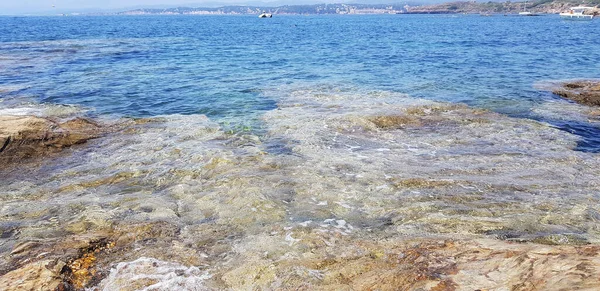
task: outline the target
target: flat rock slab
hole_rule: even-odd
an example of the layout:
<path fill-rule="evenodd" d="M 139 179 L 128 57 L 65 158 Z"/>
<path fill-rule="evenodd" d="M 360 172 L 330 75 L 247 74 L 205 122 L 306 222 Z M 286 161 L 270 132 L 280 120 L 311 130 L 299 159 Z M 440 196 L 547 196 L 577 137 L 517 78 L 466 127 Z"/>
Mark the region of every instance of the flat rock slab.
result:
<path fill-rule="evenodd" d="M 600 106 L 600 81 L 575 81 L 571 82 L 563 83 L 561 87 L 557 89 L 553 90 L 553 93 L 558 95 L 562 97 L 576 102 L 582 104 L 590 106 Z"/>
<path fill-rule="evenodd" d="M 62 123 L 48 119 L 34 116 L 0 116 L 0 160 L 10 162 L 17 161 L 21 159 L 42 154 L 50 150 L 59 149 L 73 145 L 83 143 L 92 138 L 98 137 L 102 131 L 102 127 L 98 124 L 88 119 L 82 118 L 76 118 Z"/>
<path fill-rule="evenodd" d="M 30 291 L 39 290 L 57 290 L 62 283 L 62 279 L 59 274 L 61 269 L 64 265 L 64 263 L 51 260 L 44 260 L 29 264 L 19 269 L 10 272 L 0 277 L 0 290 Z"/>

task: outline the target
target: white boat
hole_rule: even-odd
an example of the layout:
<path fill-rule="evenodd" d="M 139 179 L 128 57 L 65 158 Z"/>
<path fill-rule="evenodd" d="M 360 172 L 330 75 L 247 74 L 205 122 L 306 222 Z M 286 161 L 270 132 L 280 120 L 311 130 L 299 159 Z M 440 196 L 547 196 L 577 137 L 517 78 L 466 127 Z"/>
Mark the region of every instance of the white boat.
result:
<path fill-rule="evenodd" d="M 524 12 L 519 12 L 519 15 L 522 16 L 537 16 L 539 15 L 528 11 L 522 11 Z"/>
<path fill-rule="evenodd" d="M 528 11 L 524 10 L 527 8 L 528 2 L 526 1 L 523 6 L 523 11 L 521 12 L 519 12 L 519 16 L 538 16 L 538 14 Z"/>
<path fill-rule="evenodd" d="M 564 19 L 577 20 L 591 20 L 593 17 L 593 15 L 588 15 L 584 14 L 585 11 L 589 9 L 594 9 L 594 7 L 591 7 L 579 6 L 577 7 L 572 7 L 569 12 L 560 13 L 560 17 Z"/>
<path fill-rule="evenodd" d="M 263 11 L 258 17 L 261 18 L 272 18 L 272 14 L 268 13 L 267 13 Z"/>

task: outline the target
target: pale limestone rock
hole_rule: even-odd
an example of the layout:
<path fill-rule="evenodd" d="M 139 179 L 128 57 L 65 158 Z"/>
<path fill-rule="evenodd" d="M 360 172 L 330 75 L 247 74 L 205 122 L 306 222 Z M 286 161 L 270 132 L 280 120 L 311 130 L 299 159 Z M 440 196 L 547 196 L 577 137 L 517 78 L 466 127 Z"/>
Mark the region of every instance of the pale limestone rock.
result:
<path fill-rule="evenodd" d="M 20 291 L 55 290 L 62 282 L 60 275 L 60 271 L 64 265 L 64 263 L 51 260 L 45 260 L 29 264 L 23 267 L 8 273 L 1 277 L 0 278 L 0 290 L 9 291 Z"/>

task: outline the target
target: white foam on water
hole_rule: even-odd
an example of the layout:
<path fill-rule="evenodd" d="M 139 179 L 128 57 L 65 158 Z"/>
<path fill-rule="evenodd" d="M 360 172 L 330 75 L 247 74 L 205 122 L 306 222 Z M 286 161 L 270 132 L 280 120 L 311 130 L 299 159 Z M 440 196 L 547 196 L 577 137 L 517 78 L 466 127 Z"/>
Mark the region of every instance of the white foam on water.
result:
<path fill-rule="evenodd" d="M 110 272 L 110 273 L 98 286 L 87 289 L 89 291 L 110 291 L 119 290 L 124 291 L 128 290 L 155 291 L 169 291 L 173 290 L 190 291 L 202 291 L 211 289 L 205 286 L 204 282 L 212 276 L 196 267 L 187 267 L 177 263 L 161 261 L 153 258 L 142 257 L 134 261 L 118 263 Z"/>
<path fill-rule="evenodd" d="M 23 116 L 30 115 L 41 116 L 43 113 L 43 109 L 39 108 L 26 107 L 23 107 L 19 108 L 8 108 L 0 109 L 0 115 L 12 115 Z"/>
<path fill-rule="evenodd" d="M 71 116 L 84 113 L 86 110 L 78 106 L 65 105 L 47 104 L 25 104 L 27 105 L 22 105 L 11 107 L 0 108 L 0 115 L 10 115 L 23 116 L 30 115 L 42 117 L 58 117 L 58 118 Z"/>
<path fill-rule="evenodd" d="M 564 100 L 557 100 L 555 101 L 542 103 L 536 106 L 531 109 L 532 113 L 544 120 L 565 121 L 569 122 L 594 123 L 600 122 L 598 115 L 598 109 L 593 107 L 587 106 Z"/>

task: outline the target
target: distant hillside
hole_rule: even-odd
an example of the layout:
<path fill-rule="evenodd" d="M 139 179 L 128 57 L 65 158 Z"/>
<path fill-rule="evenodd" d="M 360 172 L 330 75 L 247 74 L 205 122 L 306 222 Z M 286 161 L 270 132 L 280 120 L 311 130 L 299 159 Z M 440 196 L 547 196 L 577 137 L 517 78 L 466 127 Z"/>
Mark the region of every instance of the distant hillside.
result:
<path fill-rule="evenodd" d="M 178 14 L 189 15 L 199 14 L 197 15 L 244 14 L 259 14 L 263 11 L 276 14 L 391 14 L 402 13 L 406 11 L 404 7 L 400 5 L 384 4 L 318 4 L 314 5 L 288 5 L 276 7 L 242 6 L 229 6 L 214 8 L 195 8 L 183 7 L 163 9 L 137 9 L 119 13 L 119 14 L 132 15 L 155 14 L 168 14 L 174 15 Z"/>
<path fill-rule="evenodd" d="M 123 15 L 214 15 L 237 14 L 259 14 L 263 11 L 275 14 L 401 14 L 405 13 L 414 14 L 440 14 L 463 13 L 517 13 L 523 11 L 527 11 L 539 13 L 557 13 L 568 11 L 569 7 L 581 5 L 600 7 L 600 0 L 586 0 L 582 1 L 572 0 L 539 0 L 530 2 L 513 2 L 509 1 L 503 2 L 478 2 L 472 1 L 452 2 L 430 5 L 420 5 L 416 2 L 400 4 L 326 4 L 304 5 L 287 5 L 275 7 L 247 6 L 228 6 L 212 8 L 207 7 L 201 8 L 182 7 L 161 9 L 138 9 L 117 13 Z M 600 8 L 589 12 L 600 16 Z"/>
<path fill-rule="evenodd" d="M 406 7 L 406 13 L 421 14 L 425 13 L 434 14 L 469 13 L 516 13 L 524 11 L 528 11 L 538 13 L 558 13 L 568 11 L 570 7 L 582 5 L 593 7 L 600 7 L 600 0 L 588 0 L 584 1 L 570 0 L 539 0 L 528 2 L 513 2 L 509 1 L 503 2 L 476 2 L 472 1 L 456 2 L 451 2 L 433 5 L 415 6 Z M 600 9 L 594 9 L 585 13 L 600 15 Z"/>

